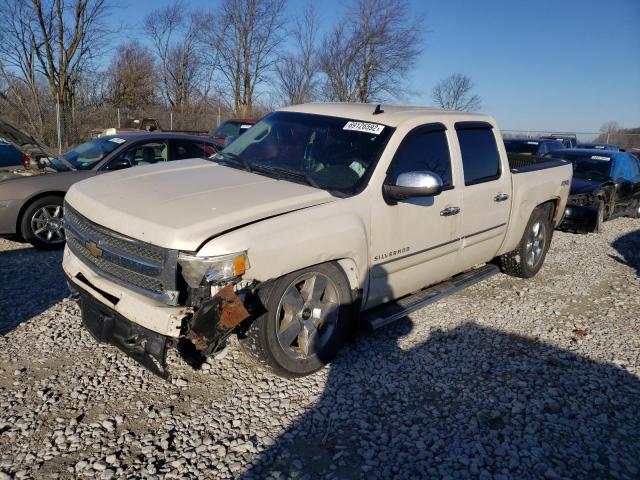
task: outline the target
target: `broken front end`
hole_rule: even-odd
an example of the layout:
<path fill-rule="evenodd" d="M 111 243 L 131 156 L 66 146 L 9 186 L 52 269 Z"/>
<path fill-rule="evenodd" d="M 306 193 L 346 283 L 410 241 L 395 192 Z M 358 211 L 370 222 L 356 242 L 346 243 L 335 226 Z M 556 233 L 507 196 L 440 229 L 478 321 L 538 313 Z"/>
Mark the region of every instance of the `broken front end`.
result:
<path fill-rule="evenodd" d="M 165 249 L 124 236 L 93 223 L 68 206 L 65 211 L 67 242 L 63 264 L 73 296 L 79 300 L 84 325 L 99 342 L 113 344 L 154 373 L 166 378 L 166 349 L 171 346 L 177 348 L 183 358 L 195 368 L 199 368 L 208 356 L 224 348 L 230 335 L 240 329 L 252 316 L 252 285 L 241 280 L 249 265 L 247 252 L 199 258 L 196 254 Z"/>
<path fill-rule="evenodd" d="M 600 212 L 598 208 L 600 201 L 599 197 L 590 193 L 583 193 L 570 196 L 566 205 L 563 220 L 559 228 L 562 230 L 567 230 L 581 232 L 592 232 L 596 230 L 598 226 Z"/>

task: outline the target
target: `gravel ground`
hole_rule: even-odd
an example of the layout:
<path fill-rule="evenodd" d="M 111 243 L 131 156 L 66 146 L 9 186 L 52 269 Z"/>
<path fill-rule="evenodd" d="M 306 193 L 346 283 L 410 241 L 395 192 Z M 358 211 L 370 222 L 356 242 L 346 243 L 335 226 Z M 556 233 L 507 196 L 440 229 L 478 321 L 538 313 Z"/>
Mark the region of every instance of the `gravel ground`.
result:
<path fill-rule="evenodd" d="M 544 268 L 535 279 L 527 281 L 500 275 L 420 311 L 380 331 L 362 335 L 329 367 L 305 379 L 287 380 L 250 368 L 237 347 L 231 346 L 224 357 L 205 364 L 202 371 L 193 371 L 171 354 L 172 382 L 160 381 L 113 347 L 98 345 L 82 328 L 77 306 L 67 298 L 59 266 L 60 254 L 38 252 L 19 244 L 0 240 L 0 321 L 9 332 L 0 338 L 0 473 L 0 478 L 161 478 L 548 478 L 640 478 L 640 334 L 637 327 L 640 310 L 640 225 L 637 220 L 621 219 L 605 224 L 604 235 L 556 234 Z"/>

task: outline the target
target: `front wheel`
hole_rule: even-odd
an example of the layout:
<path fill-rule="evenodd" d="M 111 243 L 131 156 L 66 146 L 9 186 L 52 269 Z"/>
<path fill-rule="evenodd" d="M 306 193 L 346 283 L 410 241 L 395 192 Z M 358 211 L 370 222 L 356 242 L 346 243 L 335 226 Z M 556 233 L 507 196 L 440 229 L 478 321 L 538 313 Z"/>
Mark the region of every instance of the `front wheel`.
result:
<path fill-rule="evenodd" d="M 240 344 L 249 357 L 261 366 L 265 367 L 284 377 L 296 377 L 310 374 L 319 369 L 332 360 L 344 343 L 349 330 L 351 297 L 348 281 L 340 268 L 333 264 L 322 264 L 279 277 L 273 284 L 262 289 L 259 294 L 266 311 L 250 326 Z"/>
<path fill-rule="evenodd" d="M 538 206 L 532 213 L 522 238 L 516 249 L 499 257 L 499 263 L 502 271 L 509 275 L 524 278 L 530 278 L 537 274 L 544 262 L 550 243 L 552 234 L 552 230 L 548 211 Z"/>
<path fill-rule="evenodd" d="M 44 250 L 53 250 L 63 248 L 65 243 L 65 236 L 63 226 L 63 198 L 60 196 L 46 196 L 36 200 L 27 207 L 22 216 L 20 224 L 22 238 L 30 243 L 35 247 Z"/>

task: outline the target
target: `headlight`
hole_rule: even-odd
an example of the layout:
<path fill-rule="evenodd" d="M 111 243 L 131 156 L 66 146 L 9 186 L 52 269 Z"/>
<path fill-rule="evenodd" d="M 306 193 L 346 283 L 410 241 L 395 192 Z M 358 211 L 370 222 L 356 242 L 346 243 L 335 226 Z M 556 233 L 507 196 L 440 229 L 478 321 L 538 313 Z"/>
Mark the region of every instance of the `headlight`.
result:
<path fill-rule="evenodd" d="M 239 277 L 244 274 L 249 267 L 248 257 L 246 251 L 237 253 L 208 257 L 200 257 L 191 255 L 184 253 L 180 253 L 178 257 L 178 263 L 182 268 L 182 275 L 188 285 L 193 288 L 200 286 L 203 280 L 213 284 L 219 284 L 230 281 Z"/>

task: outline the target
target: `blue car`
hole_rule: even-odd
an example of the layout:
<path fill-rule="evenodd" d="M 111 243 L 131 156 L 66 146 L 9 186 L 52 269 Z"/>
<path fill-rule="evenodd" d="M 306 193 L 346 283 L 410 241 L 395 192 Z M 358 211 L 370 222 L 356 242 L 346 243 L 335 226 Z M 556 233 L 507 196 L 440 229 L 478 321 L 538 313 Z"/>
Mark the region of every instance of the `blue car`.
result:
<path fill-rule="evenodd" d="M 541 156 L 559 150 L 564 149 L 563 143 L 555 139 L 533 138 L 510 138 L 504 139 L 504 143 L 507 153 L 514 154 Z"/>
<path fill-rule="evenodd" d="M 7 169 L 19 167 L 23 166 L 23 153 L 11 144 L 7 142 L 0 138 L 0 169 Z"/>

